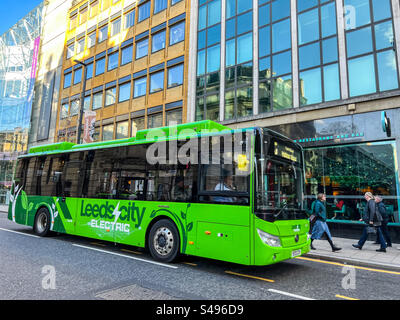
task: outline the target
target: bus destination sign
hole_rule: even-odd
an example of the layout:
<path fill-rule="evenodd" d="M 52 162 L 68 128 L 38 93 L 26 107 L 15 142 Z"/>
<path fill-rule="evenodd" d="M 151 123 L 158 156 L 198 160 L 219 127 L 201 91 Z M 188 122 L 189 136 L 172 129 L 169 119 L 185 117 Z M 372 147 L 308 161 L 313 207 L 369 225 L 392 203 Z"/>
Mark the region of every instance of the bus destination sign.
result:
<path fill-rule="evenodd" d="M 277 156 L 278 156 L 287 160 L 295 162 L 299 162 L 299 154 L 294 149 L 289 147 L 284 144 L 281 144 L 275 141 L 274 144 L 274 155 Z"/>

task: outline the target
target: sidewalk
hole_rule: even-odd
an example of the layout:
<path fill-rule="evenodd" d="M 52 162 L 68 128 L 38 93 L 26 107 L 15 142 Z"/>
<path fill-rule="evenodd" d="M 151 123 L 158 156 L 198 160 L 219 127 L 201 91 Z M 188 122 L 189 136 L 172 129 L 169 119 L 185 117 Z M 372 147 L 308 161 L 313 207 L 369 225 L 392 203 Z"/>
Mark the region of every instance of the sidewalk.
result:
<path fill-rule="evenodd" d="M 335 245 L 343 249 L 333 253 L 327 240 L 315 240 L 313 244 L 316 250 L 312 250 L 305 256 L 311 258 L 318 258 L 331 261 L 350 264 L 367 267 L 394 270 L 400 272 L 400 249 L 400 244 L 393 243 L 393 247 L 386 248 L 387 253 L 377 252 L 375 251 L 381 247 L 378 245 L 374 245 L 372 241 L 367 241 L 361 250 L 352 247 L 352 244 L 356 244 L 358 240 L 334 237 L 333 241 Z"/>

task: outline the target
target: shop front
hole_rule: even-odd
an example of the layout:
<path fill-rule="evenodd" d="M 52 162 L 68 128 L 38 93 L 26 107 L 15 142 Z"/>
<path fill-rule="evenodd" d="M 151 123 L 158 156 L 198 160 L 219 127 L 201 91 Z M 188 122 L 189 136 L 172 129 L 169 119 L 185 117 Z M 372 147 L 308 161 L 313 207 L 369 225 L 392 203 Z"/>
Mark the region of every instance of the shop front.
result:
<path fill-rule="evenodd" d="M 398 126 L 400 115 L 400 109 L 392 109 L 381 113 L 381 111 L 337 117 L 277 126 L 271 128 L 291 138 L 303 146 L 305 151 L 306 195 L 306 202 L 309 210 L 318 193 L 325 193 L 327 197 L 327 213 L 330 224 L 337 224 L 351 226 L 358 225 L 366 203 L 364 196 L 365 192 L 371 192 L 382 197 L 390 217 L 390 226 L 400 227 L 399 210 L 400 192 L 399 187 L 398 158 L 398 152 L 400 144 L 400 132 Z"/>

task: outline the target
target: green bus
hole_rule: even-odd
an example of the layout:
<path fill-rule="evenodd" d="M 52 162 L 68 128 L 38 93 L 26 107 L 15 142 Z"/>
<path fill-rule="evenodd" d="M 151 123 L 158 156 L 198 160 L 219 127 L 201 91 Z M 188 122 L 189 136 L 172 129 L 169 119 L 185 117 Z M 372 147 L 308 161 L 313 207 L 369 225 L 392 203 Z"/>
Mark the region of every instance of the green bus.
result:
<path fill-rule="evenodd" d="M 40 236 L 46 236 L 52 233 L 63 233 L 140 247 L 148 249 L 154 259 L 164 262 L 172 262 L 180 254 L 216 259 L 246 265 L 266 265 L 293 258 L 306 253 L 310 250 L 309 225 L 303 202 L 304 169 L 302 147 L 288 139 L 265 128 L 231 129 L 211 121 L 201 121 L 193 123 L 161 128 L 138 131 L 134 137 L 120 140 L 80 144 L 65 142 L 31 148 L 27 154 L 18 158 L 10 200 L 8 218 L 16 223 L 33 227 L 34 232 Z"/>

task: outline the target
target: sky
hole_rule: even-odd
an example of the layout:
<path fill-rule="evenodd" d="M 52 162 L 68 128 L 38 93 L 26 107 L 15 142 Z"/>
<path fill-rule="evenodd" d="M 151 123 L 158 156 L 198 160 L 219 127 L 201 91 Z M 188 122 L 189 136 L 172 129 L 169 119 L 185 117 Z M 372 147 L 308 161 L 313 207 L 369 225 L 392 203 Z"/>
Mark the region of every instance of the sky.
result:
<path fill-rule="evenodd" d="M 21 19 L 28 14 L 28 13 L 42 2 L 42 0 L 0 0 L 0 36 L 4 33 Z"/>

